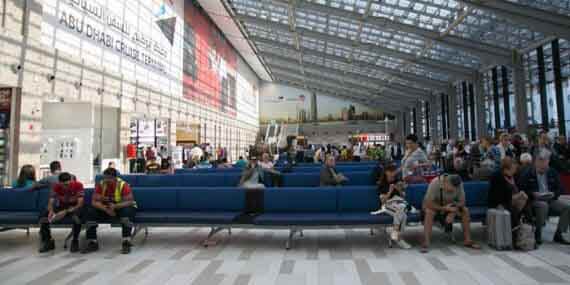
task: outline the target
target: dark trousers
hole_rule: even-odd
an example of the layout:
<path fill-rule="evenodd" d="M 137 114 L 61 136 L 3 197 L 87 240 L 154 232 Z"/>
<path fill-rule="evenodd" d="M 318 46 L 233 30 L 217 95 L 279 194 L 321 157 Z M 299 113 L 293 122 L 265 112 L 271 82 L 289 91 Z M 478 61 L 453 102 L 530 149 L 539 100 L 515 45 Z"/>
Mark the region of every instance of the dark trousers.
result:
<path fill-rule="evenodd" d="M 271 180 L 273 187 L 282 187 L 283 182 L 283 178 L 281 174 L 275 173 L 268 173 L 268 175 Z"/>
<path fill-rule="evenodd" d="M 55 224 L 69 221 L 73 222 L 72 229 L 73 240 L 78 240 L 81 230 L 82 225 L 85 215 L 85 208 L 81 208 L 73 212 L 68 214 L 63 218 L 55 222 Z M 52 239 L 50 225 L 48 218 L 49 212 L 46 208 L 40 215 L 39 221 L 40 223 L 40 238 L 42 242 L 46 242 Z M 55 213 L 56 213 L 65 209 L 54 209 Z"/>
<path fill-rule="evenodd" d="M 121 223 L 122 227 L 122 237 L 127 238 L 131 236 L 132 228 L 133 221 L 136 214 L 136 208 L 131 206 L 115 210 L 116 216 L 114 217 L 110 216 L 104 211 L 94 207 L 90 207 L 87 213 L 86 223 L 87 225 L 86 238 L 89 240 L 97 240 L 97 228 L 98 222 L 105 221 Z"/>

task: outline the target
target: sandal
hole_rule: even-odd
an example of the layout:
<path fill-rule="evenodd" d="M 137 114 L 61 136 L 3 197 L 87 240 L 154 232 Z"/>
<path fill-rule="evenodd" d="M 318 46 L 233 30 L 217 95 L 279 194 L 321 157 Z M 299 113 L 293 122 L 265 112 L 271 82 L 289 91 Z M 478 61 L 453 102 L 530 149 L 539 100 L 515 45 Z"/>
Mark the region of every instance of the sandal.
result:
<path fill-rule="evenodd" d="M 471 242 L 465 243 L 464 242 L 464 247 L 469 248 L 476 250 L 480 250 L 481 248 L 481 246 L 476 243 L 472 241 Z"/>

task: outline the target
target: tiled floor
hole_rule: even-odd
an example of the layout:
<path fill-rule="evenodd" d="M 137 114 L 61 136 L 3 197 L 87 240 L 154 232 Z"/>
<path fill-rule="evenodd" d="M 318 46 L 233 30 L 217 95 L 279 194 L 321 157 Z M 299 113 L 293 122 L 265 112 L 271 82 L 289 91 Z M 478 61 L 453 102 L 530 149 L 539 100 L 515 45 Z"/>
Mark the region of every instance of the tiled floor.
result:
<path fill-rule="evenodd" d="M 498 252 L 486 247 L 481 251 L 473 251 L 457 245 L 448 245 L 448 237 L 436 231 L 433 248 L 429 254 L 420 254 L 417 249 L 421 227 L 410 227 L 406 237 L 416 248 L 409 250 L 387 248 L 384 234 L 371 236 L 368 230 L 304 230 L 304 237 L 297 238 L 293 248 L 286 252 L 284 245 L 288 232 L 284 230 L 249 230 L 234 229 L 231 237 L 224 231 L 214 237 L 218 244 L 205 249 L 200 243 L 207 235 L 209 229 L 167 228 L 151 228 L 147 240 L 142 235 L 136 238 L 132 255 L 119 255 L 120 229 L 101 228 L 100 238 L 101 250 L 91 255 L 71 254 L 63 250 L 61 241 L 69 230 L 54 230 L 59 245 L 55 252 L 44 255 L 37 254 L 37 229 L 27 238 L 25 231 L 18 230 L 0 233 L 0 284 L 160 284 L 264 284 L 337 284 L 341 285 L 354 284 L 439 284 L 570 284 L 570 246 L 563 246 L 547 243 L 538 250 L 526 253 L 516 252 Z M 474 231 L 477 240 L 482 240 L 484 229 L 476 225 Z M 545 238 L 552 238 L 552 223 L 545 231 Z"/>

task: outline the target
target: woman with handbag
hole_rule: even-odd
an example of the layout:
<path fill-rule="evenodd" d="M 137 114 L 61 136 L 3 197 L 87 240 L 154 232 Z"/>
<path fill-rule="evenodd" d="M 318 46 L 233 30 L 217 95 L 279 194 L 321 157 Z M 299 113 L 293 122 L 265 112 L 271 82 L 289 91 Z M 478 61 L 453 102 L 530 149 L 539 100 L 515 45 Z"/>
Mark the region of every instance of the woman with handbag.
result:
<path fill-rule="evenodd" d="M 515 182 L 514 177 L 517 171 L 518 164 L 510 157 L 506 157 L 501 160 L 500 171 L 493 175 L 490 181 L 490 185 L 488 199 L 488 207 L 491 208 L 504 209 L 510 212 L 511 220 L 511 225 L 512 229 L 518 228 L 523 217 L 529 220 L 532 218 L 532 211 L 527 202 L 528 201 L 528 197 L 524 191 L 520 191 Z M 517 235 L 513 233 L 513 244 L 517 245 L 516 241 Z"/>
<path fill-rule="evenodd" d="M 381 207 L 379 211 L 372 212 L 371 214 L 377 214 L 386 213 L 393 217 L 393 228 L 390 238 L 402 248 L 407 249 L 412 247 L 402 239 L 401 234 L 405 229 L 407 221 L 407 213 L 410 207 L 409 206 L 405 199 L 405 192 L 406 184 L 399 178 L 396 165 L 387 165 L 378 182 L 378 194 L 379 194 Z"/>

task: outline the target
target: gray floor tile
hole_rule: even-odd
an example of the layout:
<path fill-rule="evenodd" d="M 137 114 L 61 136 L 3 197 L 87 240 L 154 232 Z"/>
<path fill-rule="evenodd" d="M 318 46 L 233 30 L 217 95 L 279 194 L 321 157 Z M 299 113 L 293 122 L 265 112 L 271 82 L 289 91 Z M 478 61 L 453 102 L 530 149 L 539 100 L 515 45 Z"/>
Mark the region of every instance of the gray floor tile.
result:
<path fill-rule="evenodd" d="M 144 260 L 140 262 L 127 271 L 129 273 L 139 273 L 154 262 L 153 260 Z"/>
<path fill-rule="evenodd" d="M 399 273 L 401 278 L 406 285 L 420 285 L 420 283 L 413 272 L 401 272 Z"/>
<path fill-rule="evenodd" d="M 433 257 L 428 257 L 426 258 L 429 263 L 437 270 L 442 271 L 444 271 L 448 270 L 447 266 L 440 260 L 436 257 L 435 257 L 431 256 Z"/>
<path fill-rule="evenodd" d="M 68 285 L 79 285 L 84 283 L 90 279 L 94 277 L 99 273 L 95 272 L 84 272 L 77 276 L 65 284 Z"/>
<path fill-rule="evenodd" d="M 0 262 L 0 268 L 4 267 L 5 266 L 12 264 L 19 261 L 23 259 L 22 257 L 16 257 L 14 258 L 10 258 L 4 261 Z"/>
<path fill-rule="evenodd" d="M 238 275 L 233 284 L 234 285 L 247 285 L 249 284 L 251 279 L 251 275 L 247 274 L 241 274 L 239 275 Z"/>
<path fill-rule="evenodd" d="M 520 270 L 522 271 L 533 279 L 542 284 L 549 283 L 564 283 L 568 282 L 568 280 L 564 280 L 554 274 L 545 268 L 543 267 L 525 267 Z"/>
<path fill-rule="evenodd" d="M 281 266 L 279 272 L 279 274 L 292 274 L 295 265 L 295 261 L 293 260 L 284 260 L 283 262 L 282 260 Z"/>

